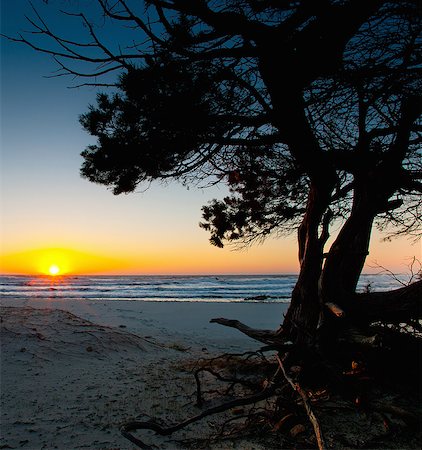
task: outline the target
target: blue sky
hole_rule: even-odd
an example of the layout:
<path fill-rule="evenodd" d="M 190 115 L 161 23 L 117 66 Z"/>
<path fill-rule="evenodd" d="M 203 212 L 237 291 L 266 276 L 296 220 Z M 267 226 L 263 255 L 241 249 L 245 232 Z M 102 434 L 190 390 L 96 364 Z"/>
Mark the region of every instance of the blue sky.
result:
<path fill-rule="evenodd" d="M 153 185 L 146 193 L 115 197 L 102 186 L 98 186 L 80 178 L 79 170 L 82 160 L 79 153 L 94 140 L 81 129 L 77 117 L 87 110 L 88 104 L 95 102 L 96 88 L 68 89 L 73 80 L 64 78 L 46 78 L 58 68 L 49 56 L 36 53 L 27 47 L 1 40 L 1 218 L 2 253 L 7 255 L 35 249 L 64 247 L 114 257 L 121 261 L 121 271 L 133 273 L 157 272 L 161 263 L 163 272 L 229 272 L 234 273 L 296 271 L 294 237 L 284 244 L 279 241 L 271 242 L 245 252 L 233 252 L 228 249 L 220 250 L 209 245 L 207 233 L 197 227 L 201 217 L 200 207 L 212 198 L 224 196 L 224 187 L 203 190 L 194 188 L 188 190 L 176 183 L 167 186 Z M 16 35 L 19 30 L 28 29 L 23 13 L 32 14 L 29 4 L 23 0 L 1 2 L 2 34 Z M 50 23 L 60 29 L 61 18 L 52 15 Z M 284 258 L 280 253 L 285 245 Z M 148 266 L 148 258 L 153 262 Z"/>
<path fill-rule="evenodd" d="M 193 187 L 189 190 L 175 183 L 165 186 L 153 185 L 146 193 L 115 197 L 102 186 L 95 185 L 79 177 L 79 170 L 82 160 L 79 153 L 94 140 L 82 130 L 77 117 L 86 111 L 89 103 L 95 102 L 96 88 L 68 89 L 73 80 L 64 77 L 46 78 L 58 68 L 50 56 L 37 53 L 25 46 L 1 39 L 1 245 L 0 250 L 5 262 L 0 270 L 5 272 L 13 270 L 7 265 L 11 255 L 36 249 L 51 248 L 65 248 L 116 259 L 113 273 L 291 273 L 297 271 L 295 235 L 282 239 L 270 239 L 263 245 L 239 253 L 209 246 L 207 233 L 197 227 L 201 217 L 200 207 L 214 197 L 223 197 L 226 192 L 224 187 L 201 190 Z M 4 34 L 12 35 L 29 28 L 23 14 L 34 15 L 27 0 L 2 0 L 1 5 L 1 29 Z M 372 255 L 380 264 L 391 266 L 391 255 L 394 255 L 397 266 L 403 265 L 405 258 L 420 253 L 420 247 L 412 247 L 404 239 L 388 245 L 379 243 L 379 236 L 375 236 Z M 40 0 L 33 3 L 39 5 L 43 15 L 55 29 L 69 36 L 80 32 L 58 14 L 51 14 L 51 8 Z M 50 0 L 50 6 L 92 5 L 92 1 Z"/>

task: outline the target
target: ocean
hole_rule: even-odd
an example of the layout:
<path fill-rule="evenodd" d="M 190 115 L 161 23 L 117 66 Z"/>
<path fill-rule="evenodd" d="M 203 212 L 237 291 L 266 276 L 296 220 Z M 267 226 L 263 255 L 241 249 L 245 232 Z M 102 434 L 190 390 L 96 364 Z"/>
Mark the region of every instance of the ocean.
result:
<path fill-rule="evenodd" d="M 0 276 L 0 297 L 6 298 L 76 298 L 90 300 L 98 299 L 107 300 L 158 301 L 199 302 L 274 302 L 289 303 L 292 290 L 298 275 L 252 275 L 166 276 L 161 276 L 47 276 Z M 362 275 L 359 284 L 359 291 L 363 290 L 370 286 L 371 291 L 382 291 L 400 287 L 399 283 L 387 275 Z"/>

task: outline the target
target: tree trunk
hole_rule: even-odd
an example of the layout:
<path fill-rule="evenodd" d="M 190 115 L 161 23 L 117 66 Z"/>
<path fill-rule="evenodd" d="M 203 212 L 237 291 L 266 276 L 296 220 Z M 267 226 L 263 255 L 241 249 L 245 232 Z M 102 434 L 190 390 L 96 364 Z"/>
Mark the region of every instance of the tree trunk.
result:
<path fill-rule="evenodd" d="M 320 288 L 320 298 L 323 303 L 331 302 L 336 304 L 343 308 L 349 306 L 351 297 L 354 295 L 369 249 L 370 239 L 375 213 L 365 206 L 358 203 L 357 207 L 353 207 L 350 216 L 340 231 L 336 239 L 328 252 L 321 277 Z"/>
<path fill-rule="evenodd" d="M 291 303 L 286 315 L 283 325 L 284 331 L 289 340 L 299 344 L 311 345 L 315 343 L 316 332 L 321 315 L 322 306 L 319 299 L 318 287 L 322 266 L 324 244 L 328 236 L 324 231 L 321 236 L 318 235 L 319 227 L 327 210 L 332 187 L 327 185 L 322 188 L 315 183 L 311 183 L 310 193 L 308 199 L 306 212 L 298 233 L 300 273 L 292 295 Z"/>
<path fill-rule="evenodd" d="M 323 268 L 321 267 L 323 258 L 323 247 L 329 233 L 325 229 L 318 238 L 318 224 L 323 223 L 322 214 L 323 198 L 317 190 L 309 198 L 307 212 L 299 231 L 299 252 L 301 267 L 299 278 L 292 294 L 292 301 L 283 325 L 292 341 L 296 343 L 325 345 L 334 341 L 343 328 L 352 327 L 367 327 L 371 322 L 378 321 L 401 322 L 421 317 L 422 303 L 422 282 L 395 291 L 369 294 L 356 294 L 356 287 L 368 253 L 373 222 L 380 204 L 388 200 L 373 193 L 377 188 L 362 182 L 355 189 L 354 202 L 350 216 L 340 231 L 328 254 Z"/>
<path fill-rule="evenodd" d="M 420 319 L 422 315 L 422 280 L 413 284 L 394 291 L 356 294 L 356 286 L 367 255 L 374 216 L 367 207 L 362 208 L 361 204 L 352 210 L 352 212 L 332 246 L 328 255 L 321 276 L 320 300 L 326 305 L 324 309 L 325 317 L 323 334 L 326 341 L 333 338 L 332 332 L 338 333 L 342 327 L 356 327 L 364 329 L 373 322 L 380 321 L 390 323 L 407 322 L 412 319 Z M 339 310 L 342 314 L 335 314 L 335 308 Z"/>
<path fill-rule="evenodd" d="M 410 320 L 418 320 L 422 319 L 422 279 L 407 286 L 392 291 L 357 294 L 350 306 L 349 310 L 349 314 L 352 320 L 365 324 L 377 321 L 383 321 L 389 323 L 396 323 L 407 322 Z"/>

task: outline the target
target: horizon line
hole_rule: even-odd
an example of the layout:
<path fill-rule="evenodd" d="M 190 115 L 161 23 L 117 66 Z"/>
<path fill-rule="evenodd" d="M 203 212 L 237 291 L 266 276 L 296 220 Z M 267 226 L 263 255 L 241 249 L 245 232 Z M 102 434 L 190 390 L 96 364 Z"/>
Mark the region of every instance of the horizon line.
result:
<path fill-rule="evenodd" d="M 277 272 L 255 273 L 249 272 L 251 273 L 157 273 L 141 273 L 135 274 L 131 273 L 125 274 L 101 273 L 93 273 L 73 274 L 69 273 L 60 275 L 53 275 L 40 273 L 36 274 L 32 273 L 0 273 L 0 277 L 14 276 L 19 277 L 32 277 L 57 278 L 68 277 L 107 277 L 105 276 L 114 277 L 155 277 L 153 276 L 163 277 L 168 276 L 193 277 L 208 276 L 206 277 L 243 276 L 298 276 L 299 272 L 294 273 L 292 272 Z M 361 275 L 370 276 L 383 275 L 383 273 L 374 273 L 362 272 Z M 398 273 L 395 275 L 402 275 L 405 273 Z"/>
<path fill-rule="evenodd" d="M 51 275 L 42 273 L 0 273 L 0 276 L 36 276 L 57 278 L 61 277 L 72 276 L 124 276 L 128 277 L 133 276 L 252 276 L 264 276 L 269 275 L 273 276 L 282 275 L 298 275 L 299 272 L 295 273 L 291 272 L 261 272 L 263 273 L 255 272 L 246 272 L 215 273 L 172 273 L 117 273 L 84 273 L 80 274 L 76 273 L 67 273 L 55 275 Z"/>

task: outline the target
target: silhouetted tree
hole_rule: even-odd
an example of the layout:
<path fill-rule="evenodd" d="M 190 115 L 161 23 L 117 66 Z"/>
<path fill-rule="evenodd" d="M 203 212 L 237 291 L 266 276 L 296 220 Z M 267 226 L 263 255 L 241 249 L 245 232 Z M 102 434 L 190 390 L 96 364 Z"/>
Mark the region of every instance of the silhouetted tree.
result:
<path fill-rule="evenodd" d="M 286 0 L 150 0 L 143 2 L 97 0 L 105 23 L 99 28 L 83 12 L 74 16 L 83 22 L 90 41 L 65 39 L 51 30 L 39 15 L 32 23 L 37 34 L 13 39 L 55 56 L 62 74 L 90 80 L 80 85 L 108 85 L 95 78 L 119 71 L 118 83 L 111 83 L 114 93 L 98 95 L 97 104 L 81 117 L 82 126 L 98 140 L 83 152 L 82 176 L 112 188 L 115 194 L 131 192 L 141 183 L 159 179 L 180 179 L 189 184 L 193 179 L 227 181 L 232 195 L 203 207 L 203 227 L 211 233 L 211 243 L 221 247 L 224 242 L 249 243 L 273 233 L 298 232 L 300 272 L 283 328 L 284 338 L 309 345 L 320 342 L 320 335 L 329 335 L 336 313 L 339 323 L 364 327 L 377 320 L 395 322 L 421 318 L 421 282 L 395 292 L 356 294 L 356 286 L 366 258 L 373 225 L 394 227 L 396 232 L 417 236 L 420 221 L 421 191 L 420 113 L 422 108 L 420 73 L 421 16 L 418 1 Z M 122 35 L 118 49 L 103 30 L 118 24 L 132 26 L 132 42 L 124 47 L 128 35 Z M 325 249 L 332 221 L 343 221 L 333 245 Z M 53 40 L 47 45 L 38 38 Z"/>

